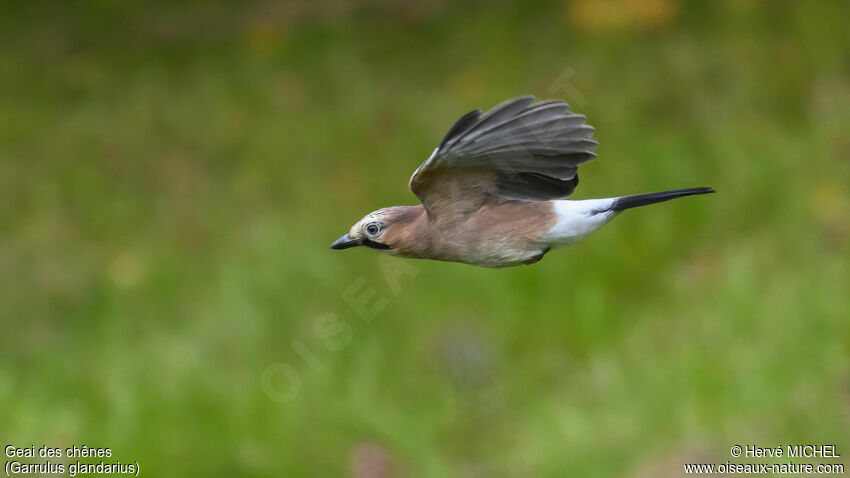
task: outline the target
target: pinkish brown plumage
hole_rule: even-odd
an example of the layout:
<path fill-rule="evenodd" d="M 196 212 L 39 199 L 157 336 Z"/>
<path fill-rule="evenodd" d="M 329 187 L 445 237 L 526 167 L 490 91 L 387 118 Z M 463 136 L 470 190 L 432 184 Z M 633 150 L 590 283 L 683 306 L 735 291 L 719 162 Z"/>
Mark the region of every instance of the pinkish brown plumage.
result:
<path fill-rule="evenodd" d="M 486 113 L 476 110 L 459 119 L 432 154 L 414 173 L 408 183 L 423 205 L 387 207 L 370 213 L 355 224 L 348 233 L 332 244 L 334 250 L 362 245 L 401 257 L 450 261 L 495 268 L 536 263 L 551 249 L 579 241 L 626 209 L 690 195 L 714 192 L 711 188 L 692 188 L 620 197 L 574 201 L 561 199 L 572 193 L 578 183 L 577 166 L 596 157 L 592 127 L 587 124 L 583 115 L 572 113 L 565 102 L 556 100 L 535 103 L 530 95 L 503 102 Z"/>

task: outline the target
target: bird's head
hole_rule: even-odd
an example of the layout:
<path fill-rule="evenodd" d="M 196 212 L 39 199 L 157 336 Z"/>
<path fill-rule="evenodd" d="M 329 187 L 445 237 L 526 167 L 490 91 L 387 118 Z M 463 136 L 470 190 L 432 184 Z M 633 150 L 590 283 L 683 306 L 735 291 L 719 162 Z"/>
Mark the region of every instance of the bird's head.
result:
<path fill-rule="evenodd" d="M 400 247 L 400 242 L 407 236 L 406 231 L 416 210 L 422 209 L 416 206 L 396 206 L 382 209 L 369 213 L 352 226 L 349 232 L 332 243 L 331 249 L 344 249 L 357 246 L 364 246 L 381 251 L 393 253 Z"/>

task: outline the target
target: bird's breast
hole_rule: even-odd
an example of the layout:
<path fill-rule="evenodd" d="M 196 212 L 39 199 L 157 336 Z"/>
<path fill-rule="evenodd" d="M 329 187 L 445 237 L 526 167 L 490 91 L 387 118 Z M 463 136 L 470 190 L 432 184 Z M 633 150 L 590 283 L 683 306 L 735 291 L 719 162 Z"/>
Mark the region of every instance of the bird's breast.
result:
<path fill-rule="evenodd" d="M 434 259 L 462 262 L 469 264 L 493 268 L 514 266 L 538 257 L 547 250 L 547 245 L 540 240 L 550 230 L 557 221 L 551 202 L 509 202 L 501 204 L 485 206 L 468 217 L 434 224 L 436 240 L 434 246 Z"/>

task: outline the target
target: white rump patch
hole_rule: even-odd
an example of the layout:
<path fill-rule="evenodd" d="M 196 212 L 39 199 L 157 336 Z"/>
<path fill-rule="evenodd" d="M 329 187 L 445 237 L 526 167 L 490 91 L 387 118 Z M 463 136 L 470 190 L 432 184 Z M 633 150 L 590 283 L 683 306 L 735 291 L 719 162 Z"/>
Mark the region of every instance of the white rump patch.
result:
<path fill-rule="evenodd" d="M 570 200 L 553 200 L 554 210 L 558 218 L 556 223 L 544 236 L 543 241 L 554 247 L 568 245 L 580 241 L 589 234 L 609 222 L 617 213 L 609 210 L 617 198 L 606 198 L 576 201 Z"/>

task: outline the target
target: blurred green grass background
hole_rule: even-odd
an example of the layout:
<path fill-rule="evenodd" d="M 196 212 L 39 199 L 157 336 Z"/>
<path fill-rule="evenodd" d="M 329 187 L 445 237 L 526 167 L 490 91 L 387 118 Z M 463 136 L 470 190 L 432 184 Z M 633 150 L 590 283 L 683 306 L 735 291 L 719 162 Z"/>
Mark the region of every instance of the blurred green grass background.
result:
<path fill-rule="evenodd" d="M 625 0 L 508 2 L 227 2 L 6 2 L 0 9 L 0 431 L 4 444 L 111 447 L 117 460 L 139 460 L 144 476 L 523 476 L 680 477 L 683 462 L 727 461 L 731 444 L 833 443 L 850 457 L 850 245 L 850 39 L 847 2 Z M 549 255 L 536 266 L 493 271 L 456 264 L 379 259 L 371 250 L 332 253 L 327 246 L 365 213 L 383 206 L 415 203 L 406 181 L 461 113 L 525 93 L 564 98 L 597 128 L 599 159 L 584 166 L 575 198 L 605 197 L 691 186 L 714 186 L 719 193 L 628 212 L 579 245 Z M 363 320 L 345 298 L 351 284 L 373 291 L 387 303 L 371 322 Z M 317 319 L 335 313 L 337 329 L 317 330 Z M 387 267 L 405 273 L 399 282 L 386 281 Z M 279 372 L 283 363 L 297 373 L 297 384 Z M 295 399 L 276 402 L 283 390 Z"/>

